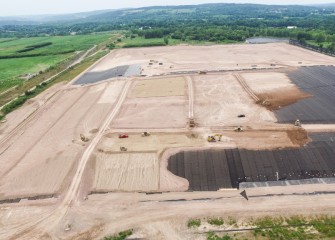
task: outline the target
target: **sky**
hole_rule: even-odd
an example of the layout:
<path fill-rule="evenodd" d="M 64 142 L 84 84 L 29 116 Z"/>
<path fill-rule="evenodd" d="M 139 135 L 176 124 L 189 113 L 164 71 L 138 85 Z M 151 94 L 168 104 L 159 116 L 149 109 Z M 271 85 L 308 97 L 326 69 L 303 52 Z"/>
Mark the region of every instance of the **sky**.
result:
<path fill-rule="evenodd" d="M 335 0 L 295 0 L 291 1 L 287 0 L 232 0 L 228 1 L 224 0 L 223 1 L 217 0 L 139 0 L 75 0 L 0 0 L 0 16 L 30 15 L 50 14 L 73 13 L 108 9 L 131 8 L 147 6 L 168 5 L 183 5 L 207 3 L 219 2 L 222 3 L 227 2 L 232 3 L 252 3 L 275 4 L 311 4 L 330 3 L 335 2 Z"/>

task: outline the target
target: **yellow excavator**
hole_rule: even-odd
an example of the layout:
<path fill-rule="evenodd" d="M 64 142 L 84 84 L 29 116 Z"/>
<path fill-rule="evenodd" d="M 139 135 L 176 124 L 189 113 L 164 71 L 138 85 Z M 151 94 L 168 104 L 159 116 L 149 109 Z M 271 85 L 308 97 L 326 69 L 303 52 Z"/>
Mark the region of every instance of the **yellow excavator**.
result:
<path fill-rule="evenodd" d="M 214 142 L 221 141 L 222 137 L 222 134 L 214 134 L 216 135 L 212 135 L 208 136 L 207 141 L 210 142 Z"/>

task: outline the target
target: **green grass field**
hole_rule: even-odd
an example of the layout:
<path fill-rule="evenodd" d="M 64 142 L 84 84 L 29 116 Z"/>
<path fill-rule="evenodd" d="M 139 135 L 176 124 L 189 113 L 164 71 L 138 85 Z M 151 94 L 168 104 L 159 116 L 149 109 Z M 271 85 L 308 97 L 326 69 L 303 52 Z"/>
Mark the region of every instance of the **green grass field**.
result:
<path fill-rule="evenodd" d="M 0 92 L 7 89 L 20 84 L 23 80 L 18 77 L 19 76 L 28 73 L 37 73 L 46 69 L 49 67 L 54 65 L 70 57 L 72 54 L 64 54 L 62 55 L 57 55 L 45 56 L 25 58 L 1 59 L 0 60 Z"/>
<path fill-rule="evenodd" d="M 210 44 L 214 44 L 216 43 L 205 41 L 195 41 L 191 40 L 181 41 L 183 40 L 169 38 L 168 40 L 168 44 L 165 44 L 164 39 L 162 38 L 153 38 L 147 39 L 143 37 L 138 37 L 138 36 L 134 38 L 125 38 L 121 41 L 123 42 L 118 42 L 115 46 L 121 48 L 142 47 L 157 46 L 172 45 L 176 45 L 184 43 L 185 44 L 197 45 Z M 236 41 L 227 40 L 223 42 L 218 42 L 218 44 L 230 44 L 241 43 Z"/>
<path fill-rule="evenodd" d="M 0 93 L 14 86 L 22 84 L 25 81 L 19 77 L 26 74 L 35 74 L 57 65 L 64 61 L 74 57 L 78 51 L 84 51 L 89 49 L 94 45 L 98 45 L 102 43 L 107 42 L 110 38 L 115 37 L 115 34 L 109 33 L 98 33 L 87 35 L 65 36 L 39 37 L 30 38 L 12 39 L 0 38 Z M 17 52 L 28 47 L 44 43 L 48 43 L 49 45 L 40 47 L 23 52 Z M 9 57 L 5 59 L 1 59 L 1 57 Z"/>
<path fill-rule="evenodd" d="M 5 41 L 2 39 L 0 39 L 0 56 L 22 56 L 34 54 L 47 54 L 49 55 L 54 54 L 58 54 L 62 52 L 69 51 L 80 51 L 88 49 L 94 45 L 104 41 L 108 39 L 112 35 L 108 34 L 101 33 L 99 34 L 82 35 L 68 36 L 58 36 L 46 37 L 24 38 L 18 39 L 10 41 Z M 53 44 L 44 47 L 38 48 L 31 51 L 19 53 L 17 51 L 25 49 L 28 46 L 34 45 L 42 43 L 47 43 L 49 42 Z"/>

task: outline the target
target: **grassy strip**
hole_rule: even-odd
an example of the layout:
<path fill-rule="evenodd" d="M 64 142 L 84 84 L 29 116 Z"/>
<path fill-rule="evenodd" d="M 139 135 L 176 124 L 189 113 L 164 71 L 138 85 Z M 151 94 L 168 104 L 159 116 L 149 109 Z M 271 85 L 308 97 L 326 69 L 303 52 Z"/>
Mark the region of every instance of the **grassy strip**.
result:
<path fill-rule="evenodd" d="M 0 106 L 2 106 L 9 102 L 13 99 L 19 96 L 24 94 L 26 91 L 31 89 L 60 72 L 67 68 L 68 65 L 74 60 L 76 56 L 72 56 L 67 59 L 50 67 L 46 70 L 45 71 L 41 71 L 38 75 L 32 78 L 27 81 L 23 81 L 13 89 L 1 95 L 0 102 Z"/>
<path fill-rule="evenodd" d="M 190 219 L 187 223 L 188 228 L 199 227 L 201 224 L 201 220 L 199 219 Z"/>
<path fill-rule="evenodd" d="M 133 234 L 133 230 L 126 230 L 128 231 L 124 231 L 112 236 L 107 236 L 102 239 L 103 240 L 125 240 L 127 237 L 132 235 Z"/>
<path fill-rule="evenodd" d="M 21 95 L 16 99 L 10 102 L 10 103 L 3 107 L 1 111 L 0 120 L 4 118 L 7 114 L 13 111 L 23 105 L 27 100 L 37 96 L 37 95 L 53 85 L 60 82 L 67 82 L 73 79 L 93 64 L 108 53 L 107 51 L 102 51 L 86 59 L 81 63 L 64 71 L 64 72 L 46 82 L 36 85 L 35 89 L 25 91 L 24 95 Z"/>
<path fill-rule="evenodd" d="M 281 217 L 267 217 L 256 219 L 252 219 L 246 222 L 237 224 L 236 220 L 229 219 L 224 222 L 222 218 L 212 219 L 214 218 L 207 219 L 207 223 L 209 223 L 214 227 L 207 234 L 207 240 L 222 240 L 245 239 L 275 240 L 280 239 L 294 239 L 298 240 L 313 239 L 335 239 L 335 217 L 333 216 L 303 217 L 297 216 L 287 218 Z M 190 219 L 187 223 L 187 227 L 200 227 L 206 219 L 198 220 L 195 223 L 193 219 Z"/>
<path fill-rule="evenodd" d="M 153 42 L 151 43 L 129 43 L 124 45 L 123 48 L 129 48 L 144 47 L 162 46 L 166 46 L 166 44 L 165 43 Z"/>
<path fill-rule="evenodd" d="M 47 46 L 52 45 L 52 42 L 45 42 L 47 43 L 43 43 L 32 45 L 26 46 L 24 49 L 16 51 L 18 52 L 16 53 L 26 52 L 31 51 L 35 49 L 40 48 Z"/>
<path fill-rule="evenodd" d="M 8 59 L 19 58 L 36 57 L 46 56 L 59 55 L 71 53 L 75 52 L 74 48 L 69 50 L 62 51 L 55 53 L 37 53 L 31 54 L 13 55 L 9 55 L 1 56 L 0 54 L 0 59 Z M 25 49 L 28 51 L 24 51 L 26 52 L 35 50 L 36 48 L 32 49 Z M 22 53 L 23 51 L 22 49 L 20 53 Z"/>

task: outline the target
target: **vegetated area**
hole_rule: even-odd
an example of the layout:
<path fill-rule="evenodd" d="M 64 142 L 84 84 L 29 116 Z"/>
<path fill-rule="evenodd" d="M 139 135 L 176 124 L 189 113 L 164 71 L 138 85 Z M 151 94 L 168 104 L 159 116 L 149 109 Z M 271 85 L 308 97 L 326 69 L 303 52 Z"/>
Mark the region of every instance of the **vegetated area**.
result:
<path fill-rule="evenodd" d="M 202 4 L 204 5 L 184 6 L 150 7 L 134 9 L 126 9 L 92 13 L 85 17 L 75 20 L 67 20 L 65 25 L 45 19 L 43 24 L 37 26 L 32 19 L 29 26 L 9 21 L 0 22 L 0 37 L 53 35 L 66 35 L 72 32 L 82 34 L 105 31 L 120 30 L 130 31 L 127 35 L 129 42 L 121 45 L 128 47 L 158 45 L 180 42 L 199 42 L 228 43 L 241 42 L 250 37 L 261 36 L 266 36 L 296 39 L 302 42 L 326 49 L 328 51 L 334 51 L 334 39 L 335 21 L 334 8 L 330 6 L 289 6 L 246 4 Z"/>
<path fill-rule="evenodd" d="M 333 239 L 335 236 L 335 218 L 331 216 L 312 216 L 308 217 L 302 216 L 280 217 L 271 217 L 267 217 L 252 219 L 244 219 L 243 221 L 239 221 L 232 217 L 221 218 L 219 217 L 212 217 L 197 219 L 189 219 L 186 224 L 189 229 L 195 234 L 200 234 L 205 235 L 207 240 L 227 240 L 250 239 L 274 240 L 281 239 L 297 239 L 301 240 L 310 239 Z"/>
<path fill-rule="evenodd" d="M 57 65 L 66 60 L 74 59 L 75 56 L 80 52 L 88 50 L 94 46 L 106 41 L 112 36 L 109 34 L 101 33 L 103 34 L 94 34 L 74 36 L 58 36 L 42 37 L 22 38 L 12 39 L 9 41 L 4 41 L 0 42 L 0 93 L 12 87 L 23 83 L 24 81 L 53 68 Z"/>

